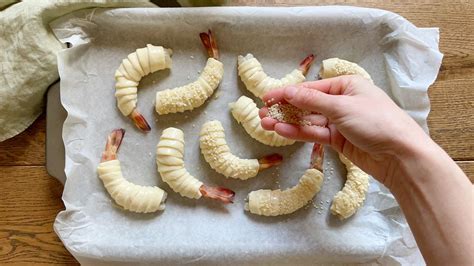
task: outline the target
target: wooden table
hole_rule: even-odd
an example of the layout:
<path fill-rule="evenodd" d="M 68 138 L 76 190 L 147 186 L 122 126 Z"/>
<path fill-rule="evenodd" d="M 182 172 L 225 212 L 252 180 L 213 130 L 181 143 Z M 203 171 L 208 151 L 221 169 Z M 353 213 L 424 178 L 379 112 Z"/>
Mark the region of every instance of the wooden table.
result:
<path fill-rule="evenodd" d="M 63 185 L 47 174 L 45 167 L 45 116 L 41 115 L 29 129 L 16 137 L 0 144 L 0 264 L 8 263 L 23 264 L 39 263 L 50 264 L 77 264 L 76 260 L 70 255 L 54 232 L 52 226 L 57 213 L 64 208 L 61 198 Z M 417 4 L 415 0 L 404 3 L 394 3 L 397 1 L 385 1 L 388 3 L 377 3 L 373 1 L 321 1 L 325 4 L 347 4 L 359 6 L 381 8 L 395 12 L 405 17 L 419 27 L 440 27 L 440 49 L 445 55 L 437 81 L 429 90 L 432 106 L 429 121 L 430 132 L 434 140 L 442 146 L 467 174 L 472 180 L 474 176 L 474 24 L 474 4 L 467 1 L 456 3 L 452 1 L 437 2 L 432 4 Z M 291 5 L 313 5 L 319 3 L 307 0 L 285 1 L 236 0 L 228 2 L 232 5 Z"/>

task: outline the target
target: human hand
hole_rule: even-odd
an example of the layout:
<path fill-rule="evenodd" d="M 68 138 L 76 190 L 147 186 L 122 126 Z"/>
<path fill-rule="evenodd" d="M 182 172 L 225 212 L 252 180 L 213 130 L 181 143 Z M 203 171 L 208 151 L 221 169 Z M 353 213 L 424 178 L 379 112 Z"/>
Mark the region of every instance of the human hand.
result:
<path fill-rule="evenodd" d="M 271 91 L 263 97 L 267 107 L 283 101 L 305 110 L 311 111 L 313 114 L 302 117 L 316 126 L 302 126 L 280 122 L 267 116 L 268 108 L 264 106 L 260 111 L 261 123 L 263 128 L 267 130 L 273 130 L 282 136 L 298 140 L 316 142 L 329 145 L 337 151 L 342 153 L 360 167 L 390 188 L 393 176 L 398 174 L 399 164 L 404 154 L 408 152 L 414 147 L 426 143 L 429 138 L 411 117 L 410 117 L 401 109 L 379 88 L 360 76 L 343 76 L 334 78 L 303 83 Z"/>

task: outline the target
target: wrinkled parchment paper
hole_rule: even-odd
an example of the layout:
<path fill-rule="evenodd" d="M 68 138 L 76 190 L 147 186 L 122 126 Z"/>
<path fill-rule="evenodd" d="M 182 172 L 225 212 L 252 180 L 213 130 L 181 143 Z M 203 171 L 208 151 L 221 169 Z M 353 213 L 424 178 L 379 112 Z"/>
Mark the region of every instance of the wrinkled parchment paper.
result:
<path fill-rule="evenodd" d="M 253 53 L 271 76 L 280 77 L 294 68 L 307 54 L 316 53 L 317 59 L 307 76 L 309 80 L 316 80 L 322 59 L 337 57 L 359 63 L 371 74 L 375 82 L 427 130 L 426 118 L 429 111 L 428 86 L 436 79 L 442 56 L 438 49 L 438 29 L 418 29 L 398 15 L 381 10 L 346 7 L 319 7 L 315 8 L 211 8 L 189 9 L 96 9 L 74 13 L 53 23 L 52 28 L 60 40 L 72 43 L 73 47 L 59 53 L 59 71 L 61 79 L 61 100 L 69 114 L 64 126 L 63 135 L 66 151 L 66 182 L 63 197 L 66 209 L 58 215 L 54 227 L 67 248 L 80 262 L 86 264 L 139 262 L 143 263 L 244 264 L 309 264 L 335 262 L 384 263 L 422 263 L 421 257 L 404 218 L 392 195 L 373 179 L 365 205 L 356 215 L 342 222 L 330 214 L 329 207 L 333 196 L 343 186 L 345 170 L 333 151 L 326 148 L 324 186 L 311 205 L 291 215 L 273 218 L 254 216 L 243 211 L 244 199 L 250 191 L 263 188 L 286 188 L 294 185 L 308 166 L 311 144 L 298 143 L 289 147 L 271 148 L 254 141 L 232 117 L 226 105 L 242 95 L 251 96 L 237 75 L 236 57 L 240 54 Z M 158 185 L 170 193 L 165 211 L 151 214 L 136 214 L 124 211 L 113 203 L 96 174 L 96 169 L 108 133 L 119 126 L 127 130 L 119 155 L 125 178 L 140 185 Z M 171 125 L 185 131 L 185 162 L 188 170 L 206 183 L 229 187 L 237 192 L 235 203 L 227 206 L 206 199 L 194 200 L 182 198 L 161 181 L 155 165 L 155 148 L 162 130 Z M 140 82 L 138 106 L 153 127 L 149 134 L 140 133 L 130 121 L 119 113 L 114 95 L 114 71 L 128 54 L 148 43 L 173 48 L 173 69 L 148 75 Z M 154 96 L 157 91 L 188 83 L 196 79 L 206 60 L 206 53 L 197 34 L 209 28 L 215 32 L 225 70 L 224 79 L 215 94 L 201 107 L 190 112 L 160 116 L 153 113 Z M 199 127 L 209 119 L 219 119 L 224 125 L 228 142 L 233 152 L 243 157 L 254 158 L 277 151 L 284 155 L 284 162 L 280 167 L 262 172 L 258 177 L 245 181 L 227 179 L 212 170 L 200 154 L 198 140 Z"/>

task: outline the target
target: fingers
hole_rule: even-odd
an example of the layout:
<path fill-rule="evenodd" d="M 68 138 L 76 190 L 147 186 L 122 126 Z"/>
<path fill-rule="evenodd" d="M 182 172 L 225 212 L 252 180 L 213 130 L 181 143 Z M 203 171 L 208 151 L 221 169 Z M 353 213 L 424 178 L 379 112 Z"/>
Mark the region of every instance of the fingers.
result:
<path fill-rule="evenodd" d="M 301 109 L 308 110 L 308 111 L 321 113 L 326 116 L 333 114 L 337 110 L 341 96 L 330 95 L 320 91 L 306 88 L 305 86 L 299 85 L 290 86 L 270 91 L 263 98 L 266 105 L 270 106 L 274 104 L 287 102 Z M 265 109 L 259 113 L 260 117 L 265 117 L 261 115 L 268 111 Z"/>
<path fill-rule="evenodd" d="M 327 116 L 337 111 L 337 107 L 340 106 L 340 101 L 345 99 L 339 95 L 344 95 L 346 89 L 353 78 L 352 76 L 343 76 L 339 77 L 316 81 L 302 83 L 297 85 L 293 85 L 273 90 L 264 95 L 263 99 L 267 107 L 277 103 L 289 103 L 301 109 L 310 111 L 323 113 Z"/>
<path fill-rule="evenodd" d="M 259 117 L 262 119 L 266 117 L 268 113 L 268 107 L 265 106 L 259 109 Z"/>
<path fill-rule="evenodd" d="M 330 144 L 330 137 L 331 137 L 329 129 L 325 127 L 313 126 L 305 126 L 301 127 L 301 126 L 284 123 L 278 123 L 274 125 L 274 129 L 278 134 L 287 138 L 303 141 L 315 142 L 323 144 Z"/>
<path fill-rule="evenodd" d="M 337 129 L 335 124 L 331 124 L 327 126 L 329 127 L 328 128 L 331 133 L 330 141 L 332 148 L 338 152 L 342 152 L 344 147 L 346 144 L 346 139 Z"/>
<path fill-rule="evenodd" d="M 327 125 L 328 121 L 327 117 L 324 116 L 319 114 L 309 114 L 311 115 L 306 115 L 302 117 L 301 116 L 301 120 L 310 122 L 311 124 L 311 125 L 323 127 Z"/>
<path fill-rule="evenodd" d="M 262 99 L 266 106 L 270 106 L 275 104 L 278 103 L 284 103 L 286 102 L 284 98 L 284 91 L 285 87 L 280 88 L 276 89 L 270 91 L 266 93 Z"/>
<path fill-rule="evenodd" d="M 259 110 L 259 115 L 262 120 L 261 119 L 261 124 L 264 129 L 269 130 L 274 130 L 274 125 L 280 122 L 275 119 L 270 117 L 267 117 L 268 111 L 268 107 L 264 107 Z M 309 114 L 311 115 L 306 115 L 302 117 L 301 116 L 301 120 L 310 122 L 311 124 L 312 125 L 317 126 L 321 126 L 323 127 L 327 125 L 328 121 L 327 117 L 324 116 L 319 114 Z"/>
<path fill-rule="evenodd" d="M 334 113 L 338 111 L 337 107 L 340 106 L 339 102 L 343 96 L 339 96 L 331 95 L 321 91 L 313 89 L 309 89 L 303 86 L 289 86 L 284 89 L 284 99 L 289 103 L 301 109 L 306 110 L 313 112 L 319 112 L 327 116 Z"/>
<path fill-rule="evenodd" d="M 297 85 L 292 85 L 290 86 L 302 87 L 313 90 L 317 90 L 327 94 L 336 95 L 344 95 L 345 89 L 348 85 L 350 81 L 353 77 L 351 76 L 343 76 L 321 80 L 315 81 L 304 82 Z M 272 90 L 264 95 L 263 100 L 266 104 L 268 106 L 285 101 L 284 93 L 285 87 L 280 88 Z"/>
<path fill-rule="evenodd" d="M 266 117 L 261 120 L 261 126 L 266 130 L 274 131 L 274 126 L 280 121 L 276 121 L 278 120 L 268 117 Z"/>
<path fill-rule="evenodd" d="M 314 81 L 310 81 L 302 83 L 300 85 L 306 88 L 314 90 L 317 90 L 327 94 L 336 95 L 341 95 L 345 94 L 345 90 L 348 86 L 350 82 L 353 77 L 351 76 L 339 76 L 341 77 L 337 77 L 320 80 Z"/>

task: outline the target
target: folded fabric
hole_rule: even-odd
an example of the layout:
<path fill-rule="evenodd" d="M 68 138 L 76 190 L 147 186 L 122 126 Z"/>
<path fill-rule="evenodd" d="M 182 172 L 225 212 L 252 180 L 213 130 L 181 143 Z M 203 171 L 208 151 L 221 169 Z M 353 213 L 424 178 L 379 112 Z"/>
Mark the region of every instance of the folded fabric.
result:
<path fill-rule="evenodd" d="M 101 0 L 79 1 L 33 0 L 25 0 L 21 2 L 7 1 L 0 5 L 0 10 L 5 7 L 0 13 L 0 24 L 3 28 L 0 32 L 0 79 L 0 141 L 13 137 L 27 128 L 43 111 L 44 95 L 49 85 L 59 78 L 57 67 L 56 53 L 65 47 L 55 38 L 48 25 L 49 22 L 61 16 L 79 9 L 98 7 L 154 7 L 149 1 L 121 1 Z"/>
<path fill-rule="evenodd" d="M 2 9 L 7 7 L 7 6 L 19 1 L 15 0 L 2 0 L 0 3 L 0 10 L 2 10 Z"/>

